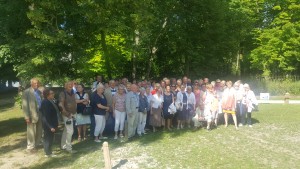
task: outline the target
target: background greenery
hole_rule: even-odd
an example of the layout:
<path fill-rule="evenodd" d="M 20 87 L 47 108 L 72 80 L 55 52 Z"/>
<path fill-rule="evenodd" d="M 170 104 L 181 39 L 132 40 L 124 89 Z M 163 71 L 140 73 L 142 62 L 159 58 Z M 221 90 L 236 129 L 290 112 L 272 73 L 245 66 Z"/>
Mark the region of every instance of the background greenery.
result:
<path fill-rule="evenodd" d="M 187 75 L 192 78 L 197 78 L 206 76 L 212 79 L 233 76 L 237 78 L 253 76 L 268 79 L 275 75 L 299 75 L 300 29 L 300 10 L 299 0 L 191 0 L 187 1 L 179 0 L 162 1 L 158 0 L 23 0 L 16 1 L 6 0 L 0 0 L 0 70 L 1 82 L 18 80 L 27 81 L 33 76 L 40 77 L 44 83 L 61 83 L 67 78 L 91 81 L 95 74 L 100 74 L 107 78 L 129 77 L 131 79 L 141 79 L 148 78 L 155 79 L 167 76 L 180 77 Z"/>

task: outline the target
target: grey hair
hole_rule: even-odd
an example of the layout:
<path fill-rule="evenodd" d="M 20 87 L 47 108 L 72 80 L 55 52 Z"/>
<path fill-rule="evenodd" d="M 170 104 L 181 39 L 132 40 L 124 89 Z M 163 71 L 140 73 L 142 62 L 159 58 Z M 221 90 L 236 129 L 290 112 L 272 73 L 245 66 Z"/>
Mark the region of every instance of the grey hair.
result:
<path fill-rule="evenodd" d="M 99 88 L 103 88 L 104 89 L 105 88 L 103 84 L 101 83 L 99 83 L 96 88 L 98 91 Z"/>
<path fill-rule="evenodd" d="M 192 88 L 191 86 L 187 86 L 187 90 L 189 89 L 193 89 Z"/>

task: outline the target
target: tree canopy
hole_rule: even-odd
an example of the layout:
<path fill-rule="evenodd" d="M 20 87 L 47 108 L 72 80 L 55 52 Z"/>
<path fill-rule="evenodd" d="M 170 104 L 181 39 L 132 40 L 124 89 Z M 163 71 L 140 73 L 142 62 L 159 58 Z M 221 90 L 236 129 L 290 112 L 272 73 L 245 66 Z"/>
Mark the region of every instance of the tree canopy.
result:
<path fill-rule="evenodd" d="M 162 1 L 158 0 L 67 0 L 22 0 L 16 1 L 0 0 L 0 72 L 2 78 L 6 80 L 16 80 L 16 78 L 27 80 L 34 76 L 42 78 L 45 83 L 62 81 L 66 78 L 88 80 L 98 74 L 108 78 L 128 77 L 132 79 L 137 79 L 169 77 L 179 77 L 187 75 L 193 78 L 207 76 L 216 78 L 232 75 L 242 76 L 255 75 L 271 76 L 276 75 L 297 74 L 300 70 L 299 63 L 300 57 L 300 22 L 300 5 L 298 0 L 194 0 L 185 1 L 179 0 Z"/>

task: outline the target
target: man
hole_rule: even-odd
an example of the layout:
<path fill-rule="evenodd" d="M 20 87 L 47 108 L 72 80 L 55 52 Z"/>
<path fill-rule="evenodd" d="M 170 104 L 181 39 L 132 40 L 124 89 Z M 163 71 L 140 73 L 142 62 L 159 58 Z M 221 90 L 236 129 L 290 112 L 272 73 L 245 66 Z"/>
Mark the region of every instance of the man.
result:
<path fill-rule="evenodd" d="M 25 90 L 22 97 L 22 109 L 24 113 L 25 117 L 25 120 L 27 124 L 27 151 L 32 153 L 36 152 L 36 150 L 37 146 L 41 143 L 42 131 L 42 117 L 40 111 L 41 102 L 42 100 L 41 93 L 38 89 L 39 85 L 38 86 L 39 82 L 36 78 L 32 78 L 30 82 L 31 83 L 31 87 Z"/>
<path fill-rule="evenodd" d="M 128 127 L 128 139 L 133 137 L 135 135 L 138 124 L 138 115 L 139 101 L 139 97 L 137 92 L 138 88 L 137 85 L 133 84 L 131 86 L 131 90 L 130 92 L 126 94 L 126 108 Z"/>
<path fill-rule="evenodd" d="M 100 83 L 102 83 L 102 76 L 98 75 L 97 77 L 96 75 L 96 80 L 97 81 L 93 82 L 92 89 L 91 88 L 92 92 L 96 91 L 97 85 Z"/>
<path fill-rule="evenodd" d="M 60 107 L 64 123 L 64 128 L 61 141 L 61 147 L 64 151 L 65 150 L 70 153 L 74 153 L 77 151 L 72 150 L 71 139 L 72 141 L 72 136 L 74 131 L 73 124 L 73 117 L 75 114 L 77 110 L 77 105 L 75 99 L 75 94 L 72 89 L 73 89 L 73 83 L 74 82 L 70 81 L 66 83 L 65 84 L 65 90 L 59 94 L 59 107 Z"/>

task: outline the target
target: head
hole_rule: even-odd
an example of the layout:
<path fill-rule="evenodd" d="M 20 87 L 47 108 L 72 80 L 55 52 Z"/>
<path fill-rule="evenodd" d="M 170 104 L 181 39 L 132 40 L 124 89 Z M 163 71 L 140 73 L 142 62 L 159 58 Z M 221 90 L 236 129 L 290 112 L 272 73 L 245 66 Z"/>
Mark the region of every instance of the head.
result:
<path fill-rule="evenodd" d="M 149 90 L 151 90 L 149 86 L 147 86 L 146 89 L 146 94 L 149 95 L 151 91 Z"/>
<path fill-rule="evenodd" d="M 168 94 L 171 90 L 171 89 L 170 85 L 167 85 L 166 88 L 166 92 L 168 92 Z"/>
<path fill-rule="evenodd" d="M 84 85 L 82 84 L 78 84 L 76 90 L 80 93 L 82 93 L 84 90 Z"/>
<path fill-rule="evenodd" d="M 218 87 L 222 86 L 220 85 L 221 81 L 222 80 L 218 79 L 217 78 L 215 86 Z"/>
<path fill-rule="evenodd" d="M 123 85 L 119 85 L 118 88 L 118 94 L 122 95 L 123 94 L 125 93 L 125 86 Z"/>
<path fill-rule="evenodd" d="M 156 93 L 159 97 L 162 93 L 162 88 L 158 88 L 156 92 Z"/>
<path fill-rule="evenodd" d="M 144 87 L 141 87 L 140 89 L 139 87 L 140 95 L 144 95 L 146 91 Z"/>
<path fill-rule="evenodd" d="M 49 99 L 49 100 L 53 100 L 54 98 L 54 92 L 52 90 L 48 89 L 44 89 L 43 93 L 43 97 Z"/>
<path fill-rule="evenodd" d="M 163 81 L 165 81 L 166 86 L 171 84 L 170 79 L 167 78 Z"/>
<path fill-rule="evenodd" d="M 213 92 L 213 85 L 211 84 L 207 84 L 206 86 L 206 90 L 211 93 Z"/>
<path fill-rule="evenodd" d="M 65 90 L 70 91 L 73 89 L 73 81 L 70 81 L 66 82 L 64 88 L 65 86 Z"/>
<path fill-rule="evenodd" d="M 128 84 L 128 79 L 127 78 L 123 78 L 122 80 L 122 84 L 126 86 L 127 82 Z"/>
<path fill-rule="evenodd" d="M 96 90 L 97 88 L 97 93 L 102 95 L 104 93 L 105 87 L 103 84 L 100 83 L 98 84 Z"/>
<path fill-rule="evenodd" d="M 174 91 L 176 90 L 176 85 L 174 84 L 171 85 L 171 90 Z"/>
<path fill-rule="evenodd" d="M 192 87 L 191 86 L 187 86 L 187 93 L 189 93 L 189 95 L 192 91 Z"/>
<path fill-rule="evenodd" d="M 131 83 L 127 83 L 126 86 L 126 88 L 128 92 L 131 91 L 131 86 L 132 84 Z"/>
<path fill-rule="evenodd" d="M 214 87 L 216 83 L 215 81 L 211 81 L 211 85 Z"/>
<path fill-rule="evenodd" d="M 246 92 L 250 90 L 250 88 L 249 84 L 246 83 L 243 85 Z"/>
<path fill-rule="evenodd" d="M 181 89 L 181 92 L 185 92 L 185 86 L 183 84 L 180 89 Z"/>
<path fill-rule="evenodd" d="M 159 83 L 155 83 L 155 90 L 158 90 L 161 86 Z"/>
<path fill-rule="evenodd" d="M 139 92 L 138 91 L 138 86 L 136 84 L 132 84 L 131 87 L 131 91 L 135 93 Z"/>
<path fill-rule="evenodd" d="M 109 81 L 109 85 L 111 88 L 115 88 L 116 84 L 115 85 L 115 80 L 111 80 Z"/>
<path fill-rule="evenodd" d="M 160 84 L 161 87 L 164 88 L 165 88 L 166 84 L 165 85 L 165 81 L 162 80 Z"/>
<path fill-rule="evenodd" d="M 96 81 L 101 82 L 102 82 L 102 76 L 98 75 L 96 77 Z"/>
<path fill-rule="evenodd" d="M 182 83 L 185 84 L 189 83 L 188 82 L 188 80 L 187 76 L 184 76 L 182 79 Z"/>
<path fill-rule="evenodd" d="M 203 83 L 208 84 L 209 83 L 209 79 L 208 78 L 204 78 Z"/>
<path fill-rule="evenodd" d="M 177 83 L 177 86 L 181 86 L 182 84 L 182 80 L 180 79 L 178 79 L 176 83 Z"/>
<path fill-rule="evenodd" d="M 30 81 L 31 87 L 34 89 L 38 89 L 39 85 L 39 83 L 40 83 L 38 79 L 34 78 L 33 77 Z"/>
<path fill-rule="evenodd" d="M 230 88 L 232 87 L 232 81 L 227 81 L 226 84 L 227 87 Z"/>

